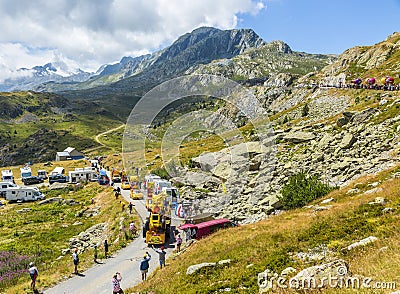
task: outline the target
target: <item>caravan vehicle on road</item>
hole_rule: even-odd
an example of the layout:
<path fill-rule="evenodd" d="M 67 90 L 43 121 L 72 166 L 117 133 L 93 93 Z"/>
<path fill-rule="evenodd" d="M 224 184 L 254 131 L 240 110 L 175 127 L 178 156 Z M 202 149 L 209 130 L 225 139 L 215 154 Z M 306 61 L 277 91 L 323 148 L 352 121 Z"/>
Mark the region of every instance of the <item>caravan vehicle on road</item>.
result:
<path fill-rule="evenodd" d="M 43 199 L 46 197 L 35 187 L 14 187 L 7 189 L 5 193 L 5 199 L 11 202 L 15 202 L 34 201 Z"/>

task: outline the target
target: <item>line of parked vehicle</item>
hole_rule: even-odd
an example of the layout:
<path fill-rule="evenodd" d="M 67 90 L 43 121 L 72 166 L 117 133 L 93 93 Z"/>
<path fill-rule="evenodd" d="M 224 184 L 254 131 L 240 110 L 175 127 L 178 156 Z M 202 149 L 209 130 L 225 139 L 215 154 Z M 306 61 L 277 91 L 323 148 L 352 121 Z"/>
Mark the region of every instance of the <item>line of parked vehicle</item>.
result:
<path fill-rule="evenodd" d="M 46 179 L 50 185 L 57 182 L 60 183 L 76 183 L 84 181 L 98 181 L 99 177 L 97 173 L 97 169 L 94 167 L 75 168 L 75 170 L 69 172 L 67 177 L 64 167 L 57 167 L 53 169 L 49 175 L 48 175 L 46 170 L 38 170 L 37 175 L 33 175 L 31 167 L 27 164 L 20 169 L 21 180 L 24 186 L 20 186 L 16 185 L 14 176 L 12 170 L 2 170 L 1 174 L 2 176 L 0 184 L 0 196 L 11 202 L 35 201 L 36 200 L 44 199 L 46 197 L 39 190 L 37 187 L 28 187 L 28 185 L 40 184 L 45 182 Z"/>

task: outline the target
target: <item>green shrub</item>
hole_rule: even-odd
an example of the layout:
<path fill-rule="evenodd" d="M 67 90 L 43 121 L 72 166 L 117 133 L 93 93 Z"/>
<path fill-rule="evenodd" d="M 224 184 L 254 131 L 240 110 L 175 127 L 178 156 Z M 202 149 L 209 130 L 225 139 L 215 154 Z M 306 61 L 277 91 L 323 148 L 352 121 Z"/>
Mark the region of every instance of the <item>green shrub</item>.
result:
<path fill-rule="evenodd" d="M 309 107 L 307 103 L 303 106 L 302 111 L 302 117 L 304 117 L 308 115 L 309 113 Z"/>
<path fill-rule="evenodd" d="M 169 179 L 171 178 L 169 174 L 165 168 L 158 168 L 153 170 L 152 169 L 151 173 L 161 177 L 163 179 Z"/>
<path fill-rule="evenodd" d="M 321 182 L 318 176 L 307 176 L 305 173 L 302 172 L 290 177 L 288 183 L 282 188 L 281 195 L 282 193 L 281 199 L 284 209 L 291 209 L 301 207 L 316 199 L 321 197 L 327 194 L 334 189 L 328 185 Z"/>

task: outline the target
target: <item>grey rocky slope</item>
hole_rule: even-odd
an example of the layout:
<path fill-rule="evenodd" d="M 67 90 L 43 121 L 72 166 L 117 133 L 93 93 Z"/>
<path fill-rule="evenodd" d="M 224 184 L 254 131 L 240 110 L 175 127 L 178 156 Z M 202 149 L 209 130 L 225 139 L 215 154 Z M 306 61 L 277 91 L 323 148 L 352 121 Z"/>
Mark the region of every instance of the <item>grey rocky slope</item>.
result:
<path fill-rule="evenodd" d="M 271 123 L 275 132 L 264 141 L 253 141 L 232 146 L 218 152 L 206 153 L 192 159 L 192 167 L 171 180 L 183 184 L 183 197 L 196 203 L 200 212 L 211 212 L 224 217 L 235 218 L 243 223 L 258 221 L 278 211 L 282 207 L 279 199 L 281 188 L 288 180 L 290 176 L 302 171 L 308 174 L 319 175 L 323 181 L 333 186 L 342 187 L 361 176 L 373 174 L 400 164 L 398 154 L 400 143 L 399 129 L 400 116 L 397 110 L 400 100 L 400 93 L 383 91 L 375 93 L 362 92 L 367 102 L 362 108 L 352 99 L 353 95 L 361 94 L 362 90 L 310 89 L 293 89 L 293 93 L 284 99 L 276 100 L 273 106 L 276 111 L 285 111 L 283 116 L 278 114 Z M 302 116 L 302 107 L 306 101 L 310 109 L 306 116 Z M 291 99 L 296 100 L 292 104 L 288 103 Z M 263 92 L 258 88 L 265 88 L 258 86 L 256 91 Z M 286 123 L 285 116 L 291 119 Z"/>

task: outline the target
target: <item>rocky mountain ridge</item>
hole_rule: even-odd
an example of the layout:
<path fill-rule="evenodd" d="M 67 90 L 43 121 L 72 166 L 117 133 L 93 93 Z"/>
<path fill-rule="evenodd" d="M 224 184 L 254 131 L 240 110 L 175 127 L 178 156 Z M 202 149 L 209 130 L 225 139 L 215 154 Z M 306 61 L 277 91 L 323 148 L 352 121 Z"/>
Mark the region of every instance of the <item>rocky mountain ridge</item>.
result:
<path fill-rule="evenodd" d="M 172 78 L 181 74 L 190 67 L 197 64 L 208 63 L 215 59 L 226 58 L 231 58 L 242 53 L 250 48 L 256 48 L 266 44 L 252 29 L 222 30 L 209 27 L 202 27 L 180 37 L 172 44 L 166 48 L 151 54 L 134 58 L 124 57 L 120 63 L 104 67 L 103 71 L 98 75 L 83 83 L 78 83 L 73 85 L 57 84 L 45 84 L 40 86 L 37 90 L 56 91 L 56 92 L 73 90 L 85 90 L 83 95 L 87 96 L 100 95 L 104 92 L 108 93 L 112 92 L 120 94 L 125 94 L 135 88 L 143 88 L 150 89 L 150 87 L 167 79 Z M 74 96 L 81 93 L 64 92 L 64 95 L 70 95 Z"/>

